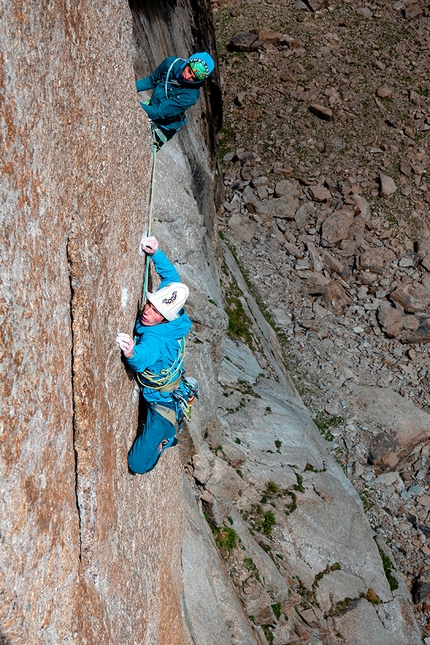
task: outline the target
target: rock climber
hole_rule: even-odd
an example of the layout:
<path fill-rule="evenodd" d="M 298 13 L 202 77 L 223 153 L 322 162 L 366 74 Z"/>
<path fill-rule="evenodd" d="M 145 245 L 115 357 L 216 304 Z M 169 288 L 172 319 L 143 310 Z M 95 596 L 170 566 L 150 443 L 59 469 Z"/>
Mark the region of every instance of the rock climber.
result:
<path fill-rule="evenodd" d="M 212 57 L 206 52 L 192 54 L 188 59 L 168 57 L 148 76 L 137 81 L 136 88 L 138 92 L 152 90 L 152 97 L 139 103 L 150 118 L 154 144 L 159 149 L 164 143 L 172 138 L 180 128 L 188 123 L 184 112 L 198 101 L 201 86 L 212 72 L 215 66 Z"/>
<path fill-rule="evenodd" d="M 175 268 L 161 250 L 155 236 L 141 238 L 141 249 L 151 257 L 161 281 L 157 291 L 147 294 L 147 301 L 135 327 L 136 340 L 124 333 L 119 333 L 116 340 L 123 353 L 126 365 L 133 370 L 145 403 L 144 421 L 128 455 L 128 464 L 131 472 L 142 474 L 153 469 L 164 450 L 177 444 L 176 433 L 181 426 L 184 408 L 188 401 L 188 395 L 182 375 L 185 346 L 185 338 L 191 327 L 191 322 L 183 308 L 189 293 L 188 287 L 180 281 L 180 277 Z"/>

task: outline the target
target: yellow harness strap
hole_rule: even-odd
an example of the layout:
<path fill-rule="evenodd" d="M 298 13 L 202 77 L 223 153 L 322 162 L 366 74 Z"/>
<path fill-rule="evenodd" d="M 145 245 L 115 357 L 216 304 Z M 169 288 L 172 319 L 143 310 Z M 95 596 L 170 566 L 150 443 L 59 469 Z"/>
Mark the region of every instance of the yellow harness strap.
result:
<path fill-rule="evenodd" d="M 156 391 L 163 392 L 170 392 L 175 390 L 179 387 L 181 380 L 181 376 L 179 376 L 176 380 L 164 386 L 163 386 L 159 389 Z"/>

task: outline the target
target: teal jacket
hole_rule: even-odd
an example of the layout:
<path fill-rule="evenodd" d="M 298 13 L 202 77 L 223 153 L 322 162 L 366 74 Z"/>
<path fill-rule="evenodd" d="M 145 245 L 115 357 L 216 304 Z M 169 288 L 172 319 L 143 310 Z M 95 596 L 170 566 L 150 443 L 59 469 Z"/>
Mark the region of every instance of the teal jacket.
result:
<path fill-rule="evenodd" d="M 134 356 L 124 359 L 128 367 L 135 372 L 142 372 L 146 369 L 158 374 L 164 369 L 168 369 L 174 363 L 179 351 L 179 341 L 184 338 L 193 325 L 183 309 L 177 319 L 152 326 L 146 326 L 142 325 L 139 318 L 136 323 L 135 330 L 136 337 L 134 351 Z M 159 249 L 152 257 L 156 271 L 161 279 L 159 289 L 173 282 L 180 282 L 179 274 L 163 252 Z M 144 397 L 149 403 L 164 403 L 172 401 L 171 393 L 163 393 L 144 386 L 141 390 Z"/>
<path fill-rule="evenodd" d="M 200 94 L 200 89 L 205 81 L 186 82 L 181 75 L 187 61 L 179 58 L 175 63 L 175 57 L 171 56 L 167 58 L 154 70 L 152 74 L 136 82 L 136 91 L 153 90 L 149 105 L 140 102 L 141 106 L 153 122 L 165 129 L 177 131 L 187 123 L 184 112 L 196 103 Z M 174 63 L 169 74 L 166 93 L 166 76 L 173 62 Z"/>

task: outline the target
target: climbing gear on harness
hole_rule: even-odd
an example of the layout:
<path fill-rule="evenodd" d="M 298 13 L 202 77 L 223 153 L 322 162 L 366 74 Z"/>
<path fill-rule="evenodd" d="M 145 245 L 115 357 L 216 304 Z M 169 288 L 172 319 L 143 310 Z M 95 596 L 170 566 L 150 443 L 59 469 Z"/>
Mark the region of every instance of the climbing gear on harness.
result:
<path fill-rule="evenodd" d="M 147 294 L 147 298 L 164 318 L 169 321 L 175 320 L 184 306 L 189 294 L 189 288 L 184 283 L 176 282 L 164 287 L 153 293 L 149 292 Z"/>
<path fill-rule="evenodd" d="M 188 377 L 184 376 L 183 378 L 184 384 L 188 392 L 188 403 L 187 407 L 184 411 L 184 416 L 188 421 L 191 417 L 192 407 L 191 407 L 195 400 L 199 398 L 199 384 L 197 380 L 192 377 Z"/>
<path fill-rule="evenodd" d="M 185 397 L 179 389 L 173 392 L 172 396 L 178 404 L 182 410 L 182 414 L 188 421 L 191 417 L 192 408 L 191 407 L 195 399 L 200 397 L 198 396 L 199 386 L 198 381 L 192 377 L 190 377 L 183 375 L 182 378 L 182 383 L 185 387 L 186 392 Z"/>
<path fill-rule="evenodd" d="M 154 373 L 147 369 L 139 373 L 135 372 L 136 379 L 141 387 L 161 391 L 170 391 L 161 389 L 168 386 L 180 378 L 182 371 L 182 367 L 186 346 L 185 337 L 183 337 L 177 341 L 179 345 L 178 352 L 172 364 L 169 368 L 161 370 L 160 374 Z M 177 388 L 180 384 L 179 381 Z"/>
<path fill-rule="evenodd" d="M 151 121 L 151 130 L 154 149 L 155 148 L 158 152 L 164 144 L 170 139 L 166 136 L 165 131 L 162 130 L 160 126 L 155 123 Z M 172 136 L 177 132 L 174 130 Z"/>

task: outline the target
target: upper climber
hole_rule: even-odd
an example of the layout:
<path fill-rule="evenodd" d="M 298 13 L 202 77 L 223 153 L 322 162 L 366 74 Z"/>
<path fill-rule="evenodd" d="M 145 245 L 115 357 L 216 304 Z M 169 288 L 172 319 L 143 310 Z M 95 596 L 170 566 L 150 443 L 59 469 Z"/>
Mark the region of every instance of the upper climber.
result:
<path fill-rule="evenodd" d="M 152 258 L 156 270 L 161 279 L 158 290 L 147 294 L 147 300 L 142 314 L 136 323 L 135 330 L 136 341 L 129 334 L 119 333 L 116 340 L 123 353 L 126 363 L 135 373 L 135 377 L 140 386 L 146 410 L 146 419 L 129 453 L 128 462 L 131 472 L 141 474 L 153 469 L 164 449 L 177 444 L 175 436 L 182 423 L 184 408 L 188 403 L 188 391 L 183 378 L 183 361 L 185 349 L 185 338 L 191 327 L 191 323 L 183 308 L 189 293 L 188 287 L 180 281 L 180 276 L 166 256 L 158 247 L 158 242 L 155 237 L 144 237 L 141 242 L 142 250 Z"/>
<path fill-rule="evenodd" d="M 136 86 L 137 91 L 153 90 L 151 98 L 140 102 L 141 106 L 149 116 L 153 133 L 154 143 L 159 149 L 166 141 L 172 138 L 177 131 L 188 122 L 184 112 L 198 101 L 200 89 L 204 82 L 212 72 L 215 66 L 212 57 L 206 52 L 192 54 L 187 60 L 171 56 L 167 58 L 148 76 L 137 81 Z"/>

